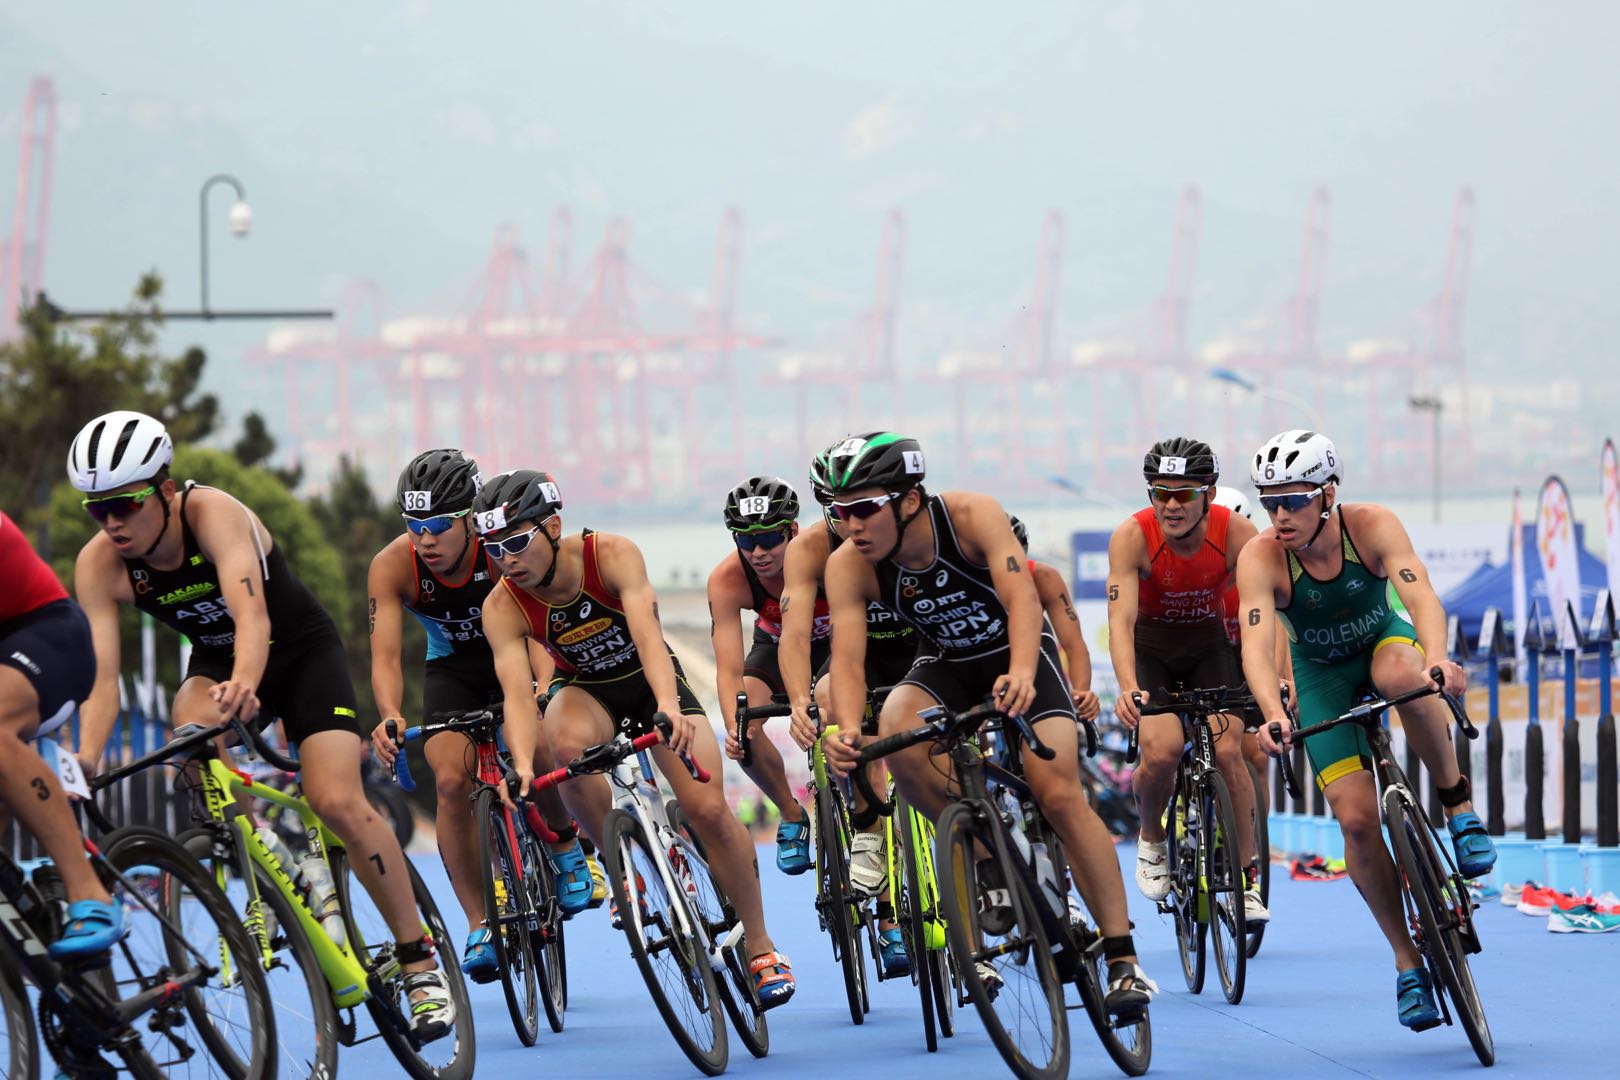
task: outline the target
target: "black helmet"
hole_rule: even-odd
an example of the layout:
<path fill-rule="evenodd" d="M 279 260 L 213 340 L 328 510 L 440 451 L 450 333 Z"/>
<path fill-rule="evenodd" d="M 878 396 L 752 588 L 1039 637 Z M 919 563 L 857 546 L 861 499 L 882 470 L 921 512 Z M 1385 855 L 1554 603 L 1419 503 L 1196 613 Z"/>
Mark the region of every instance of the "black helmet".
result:
<path fill-rule="evenodd" d="M 797 493 L 785 480 L 772 476 L 754 476 L 728 492 L 724 508 L 724 516 L 727 527 L 734 532 L 750 533 L 773 530 L 796 521 L 800 506 Z"/>
<path fill-rule="evenodd" d="M 516 470 L 499 474 L 485 482 L 473 501 L 473 514 L 475 526 L 480 534 L 488 534 L 527 521 L 542 521 L 560 510 L 563 505 L 559 490 L 550 473 L 533 470 Z"/>
<path fill-rule="evenodd" d="M 870 487 L 880 487 L 889 492 L 904 492 L 921 484 L 925 477 L 925 459 L 919 443 L 911 437 L 891 432 L 880 431 L 845 438 L 826 452 L 828 489 L 835 494 Z"/>
<path fill-rule="evenodd" d="M 410 517 L 425 518 L 469 510 L 483 482 L 477 463 L 458 449 L 445 448 L 426 451 L 414 458 L 399 475 L 395 497 L 401 512 Z"/>
<path fill-rule="evenodd" d="M 1009 523 L 1016 538 L 1027 555 L 1029 549 L 1029 538 L 1027 528 L 1023 522 L 1015 515 L 1008 513 Z"/>
<path fill-rule="evenodd" d="M 1149 482 L 1165 478 L 1183 478 L 1213 483 L 1218 480 L 1220 471 L 1218 458 L 1207 443 L 1195 439 L 1179 436 L 1158 441 L 1144 457 L 1143 475 Z"/>

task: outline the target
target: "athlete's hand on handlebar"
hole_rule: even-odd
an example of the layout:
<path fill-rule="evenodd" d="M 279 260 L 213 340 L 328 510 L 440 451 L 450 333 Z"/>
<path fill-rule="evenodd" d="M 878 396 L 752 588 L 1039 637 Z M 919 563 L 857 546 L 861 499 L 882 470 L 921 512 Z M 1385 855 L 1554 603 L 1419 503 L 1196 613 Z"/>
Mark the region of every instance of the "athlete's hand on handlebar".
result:
<path fill-rule="evenodd" d="M 209 696 L 220 706 L 220 719 L 225 720 L 234 716 L 246 722 L 252 720 L 260 710 L 260 703 L 254 687 L 246 681 L 231 679 L 216 684 L 209 691 Z"/>
<path fill-rule="evenodd" d="M 1033 674 L 1027 674 L 1016 672 L 1009 672 L 996 680 L 992 690 L 998 708 L 1009 715 L 1022 716 L 1035 701 L 1035 686 Z"/>
<path fill-rule="evenodd" d="M 374 755 L 385 768 L 392 771 L 397 756 L 403 744 L 406 721 L 401 717 L 386 718 L 375 726 L 371 734 L 371 742 Z M 391 721 L 395 725 L 396 736 L 391 738 L 387 730 Z"/>
<path fill-rule="evenodd" d="M 534 777 L 532 763 L 515 764 L 497 788 L 506 806 L 510 809 L 516 809 L 516 802 L 527 796 Z M 517 780 L 517 792 L 511 792 L 510 780 L 515 776 Z"/>
<path fill-rule="evenodd" d="M 848 776 L 860 763 L 860 736 L 858 732 L 846 732 L 829 726 L 827 736 L 823 741 L 823 749 L 828 767 L 839 777 Z"/>
<path fill-rule="evenodd" d="M 1135 697 L 1142 692 L 1135 690 L 1128 690 L 1122 687 L 1115 700 L 1114 709 L 1117 718 L 1127 730 L 1135 730 L 1141 721 L 1141 715 Z M 1147 699 L 1144 693 L 1143 700 Z"/>
<path fill-rule="evenodd" d="M 793 705 L 790 717 L 790 735 L 801 749 L 808 751 L 814 744 L 820 733 L 818 724 L 811 716 L 808 706 Z"/>
<path fill-rule="evenodd" d="M 1452 660 L 1441 658 L 1424 670 L 1424 677 L 1429 688 L 1442 691 L 1455 697 L 1461 698 L 1467 687 L 1466 671 Z M 1434 677 L 1434 669 L 1439 669 L 1441 679 L 1437 681 Z"/>
<path fill-rule="evenodd" d="M 1267 754 L 1274 757 L 1280 756 L 1291 748 L 1294 728 L 1294 722 L 1287 709 L 1283 709 L 1268 717 L 1266 722 L 1258 729 L 1259 744 Z"/>
<path fill-rule="evenodd" d="M 668 747 L 678 754 L 692 754 L 699 728 L 697 717 L 681 712 L 678 701 L 659 704 L 659 711 L 664 712 L 671 722 L 671 731 L 667 741 Z M 728 755 L 730 752 L 730 745 L 734 740 L 734 735 L 728 735 Z"/>
<path fill-rule="evenodd" d="M 1078 719 L 1082 721 L 1094 721 L 1100 716 L 1100 703 L 1096 694 L 1089 690 L 1072 690 L 1072 698 Z"/>
<path fill-rule="evenodd" d="M 743 759 L 743 748 L 738 739 L 735 725 L 728 725 L 725 736 L 724 750 L 727 757 L 741 763 Z"/>

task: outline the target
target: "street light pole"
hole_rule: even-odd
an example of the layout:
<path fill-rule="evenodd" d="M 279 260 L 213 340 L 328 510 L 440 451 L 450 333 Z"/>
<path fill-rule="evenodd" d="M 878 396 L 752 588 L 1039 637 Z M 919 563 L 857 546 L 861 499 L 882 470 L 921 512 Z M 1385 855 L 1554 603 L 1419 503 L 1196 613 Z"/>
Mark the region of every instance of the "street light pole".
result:
<path fill-rule="evenodd" d="M 1430 413 L 1431 419 L 1431 445 L 1433 516 L 1434 523 L 1439 524 L 1441 520 L 1441 492 L 1440 421 L 1443 404 L 1438 395 L 1409 395 L 1409 407 L 1414 411 Z"/>
<path fill-rule="evenodd" d="M 235 178 L 227 174 L 218 174 L 205 181 L 199 195 L 200 245 L 200 292 L 202 317 L 206 320 L 213 319 L 209 302 L 209 259 L 208 196 L 211 189 L 221 183 L 230 185 L 236 193 L 236 201 L 230 209 L 229 224 L 233 234 L 241 238 L 248 233 L 251 222 L 251 211 L 245 199 L 245 191 L 242 184 Z"/>
<path fill-rule="evenodd" d="M 1266 385 L 1262 385 L 1230 368 L 1219 367 L 1210 369 L 1208 373 L 1211 378 L 1237 386 L 1264 399 L 1271 400 L 1290 407 L 1303 414 L 1315 431 L 1322 431 L 1321 418 L 1313 407 L 1303 398 L 1295 394 Z"/>

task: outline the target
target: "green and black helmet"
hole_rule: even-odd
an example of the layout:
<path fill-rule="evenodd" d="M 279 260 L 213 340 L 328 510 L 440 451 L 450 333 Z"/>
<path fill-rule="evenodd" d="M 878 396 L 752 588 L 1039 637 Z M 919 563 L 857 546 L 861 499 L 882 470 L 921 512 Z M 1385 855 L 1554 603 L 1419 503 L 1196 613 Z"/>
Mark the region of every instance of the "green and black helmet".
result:
<path fill-rule="evenodd" d="M 741 533 L 754 533 L 778 530 L 795 522 L 798 518 L 800 503 L 796 491 L 783 479 L 772 476 L 755 476 L 738 485 L 728 494 L 724 509 L 725 523 L 731 531 Z"/>
<path fill-rule="evenodd" d="M 916 439 L 897 433 L 880 431 L 846 437 L 824 453 L 827 490 L 834 495 L 870 487 L 879 487 L 888 492 L 901 493 L 921 485 L 926 475 L 924 453 Z M 812 464 L 813 483 L 817 466 Z"/>

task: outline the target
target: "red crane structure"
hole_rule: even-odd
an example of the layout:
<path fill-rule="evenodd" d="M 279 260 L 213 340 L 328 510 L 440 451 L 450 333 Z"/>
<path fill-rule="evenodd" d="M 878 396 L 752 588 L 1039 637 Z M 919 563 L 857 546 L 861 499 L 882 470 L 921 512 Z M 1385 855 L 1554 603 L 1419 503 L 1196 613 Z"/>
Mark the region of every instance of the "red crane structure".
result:
<path fill-rule="evenodd" d="M 53 81 L 47 76 L 37 76 L 30 83 L 23 105 L 17 187 L 9 237 L 0 244 L 0 340 L 7 340 L 15 333 L 19 308 L 32 300 L 43 283 L 49 216 L 58 102 Z"/>
<path fill-rule="evenodd" d="M 1455 196 L 1440 291 L 1412 314 L 1406 335 L 1396 340 L 1381 339 L 1354 344 L 1347 350 L 1349 370 L 1364 372 L 1366 393 L 1365 452 L 1369 481 L 1407 483 L 1423 463 L 1442 476 L 1447 456 L 1464 462 L 1473 460 L 1466 358 L 1462 340 L 1477 206 L 1473 189 L 1464 185 Z M 1457 395 L 1444 398 L 1443 407 L 1459 414 L 1457 454 L 1441 455 L 1436 434 L 1438 423 L 1429 424 L 1406 408 L 1408 394 L 1435 395 L 1447 381 L 1456 384 Z M 1391 411 L 1400 417 L 1392 422 Z"/>

